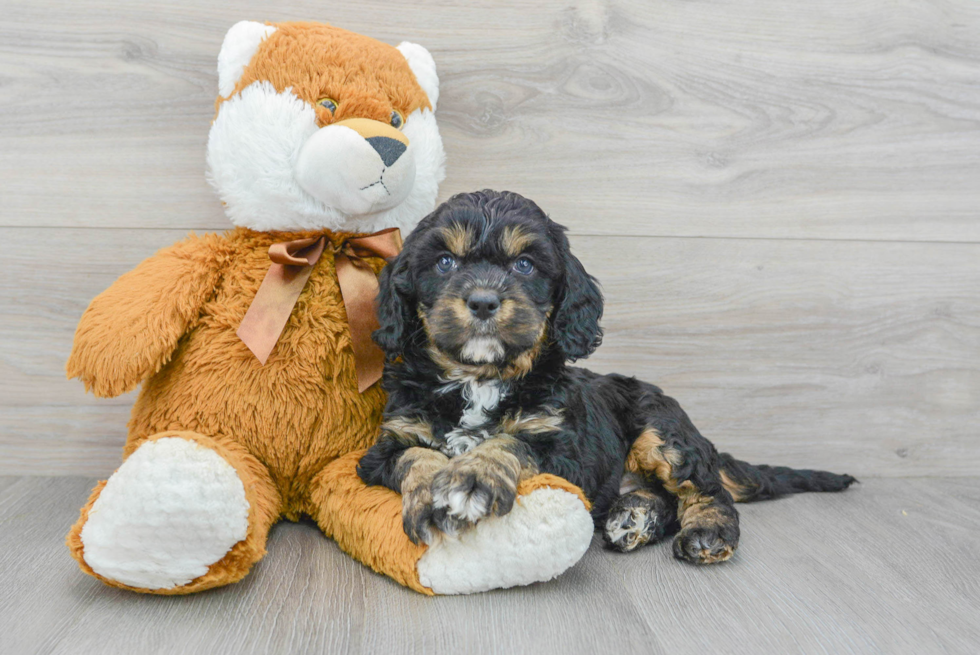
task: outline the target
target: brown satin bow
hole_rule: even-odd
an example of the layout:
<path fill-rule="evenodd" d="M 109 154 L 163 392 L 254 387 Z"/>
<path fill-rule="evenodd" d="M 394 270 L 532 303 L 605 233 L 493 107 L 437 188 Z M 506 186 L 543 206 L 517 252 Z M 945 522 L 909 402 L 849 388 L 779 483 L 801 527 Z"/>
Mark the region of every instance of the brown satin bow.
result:
<path fill-rule="evenodd" d="M 342 296 L 347 313 L 359 391 L 363 392 L 382 376 L 384 354 L 371 339 L 371 333 L 379 327 L 373 303 L 378 291 L 377 277 L 365 258 L 378 257 L 388 260 L 400 252 L 402 243 L 399 230 L 395 227 L 368 235 L 346 239 L 335 251 L 335 265 Z M 269 257 L 273 262 L 236 333 L 263 365 L 267 362 L 312 271 L 327 243 L 326 236 L 321 236 L 274 244 L 269 248 Z"/>

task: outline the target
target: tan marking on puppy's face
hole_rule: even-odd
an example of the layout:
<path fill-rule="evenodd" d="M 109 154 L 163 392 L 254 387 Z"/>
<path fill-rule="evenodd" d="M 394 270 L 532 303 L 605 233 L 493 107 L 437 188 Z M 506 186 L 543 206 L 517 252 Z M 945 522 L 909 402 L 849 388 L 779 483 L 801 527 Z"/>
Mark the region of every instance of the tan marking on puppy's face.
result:
<path fill-rule="evenodd" d="M 452 254 L 459 258 L 465 257 L 472 248 L 474 240 L 474 236 L 470 229 L 459 223 L 452 223 L 451 225 L 441 228 L 442 235 L 445 246 Z"/>
<path fill-rule="evenodd" d="M 535 347 L 518 355 L 509 363 L 503 366 L 499 366 L 492 364 L 471 364 L 460 362 L 440 349 L 430 340 L 428 351 L 430 359 L 442 369 L 444 378 L 449 381 L 474 380 L 489 380 L 493 379 L 506 380 L 520 379 L 530 372 L 540 352 L 544 340 L 542 331 L 542 336 Z M 427 334 L 431 335 L 431 331 L 423 315 L 422 321 Z"/>
<path fill-rule="evenodd" d="M 442 377 L 449 381 L 458 381 L 470 379 L 490 379 L 497 376 L 498 368 L 491 364 L 468 364 L 460 362 L 447 354 L 431 343 L 428 349 L 429 356 L 443 372 Z"/>
<path fill-rule="evenodd" d="M 443 343 L 452 343 L 460 340 L 464 333 L 470 330 L 473 323 L 473 317 L 463 298 L 451 295 L 442 295 L 427 313 L 421 307 L 418 312 L 422 318 L 424 327 L 430 342 Z"/>
<path fill-rule="evenodd" d="M 481 377 L 499 378 L 526 376 L 547 346 L 548 327 L 563 272 L 563 252 L 539 223 L 495 222 L 485 214 L 481 216 L 475 211 L 461 212 L 457 215 L 444 217 L 424 234 L 414 265 L 418 289 L 417 296 L 425 330 L 430 339 L 430 349 L 442 352 L 436 359 L 449 361 L 446 369 L 478 370 Z"/>
<path fill-rule="evenodd" d="M 505 255 L 511 258 L 516 258 L 535 241 L 537 237 L 531 232 L 521 225 L 508 225 L 501 231 L 500 244 L 502 250 Z"/>
<path fill-rule="evenodd" d="M 457 370 L 477 373 L 479 379 L 495 378 L 500 379 L 521 378 L 531 371 L 545 344 L 549 312 L 539 313 L 520 291 L 515 291 L 510 297 L 502 299 L 500 308 L 492 320 L 478 324 L 462 296 L 448 290 L 438 296 L 431 308 L 418 307 L 417 312 L 429 341 L 433 358 L 448 371 Z M 496 356 L 503 357 L 506 348 L 518 344 L 529 344 L 505 362 L 459 361 L 464 359 L 471 341 L 481 339 L 492 340 Z M 536 321 L 529 320 L 530 317 L 537 317 Z M 454 379 L 451 373 L 448 379 Z"/>

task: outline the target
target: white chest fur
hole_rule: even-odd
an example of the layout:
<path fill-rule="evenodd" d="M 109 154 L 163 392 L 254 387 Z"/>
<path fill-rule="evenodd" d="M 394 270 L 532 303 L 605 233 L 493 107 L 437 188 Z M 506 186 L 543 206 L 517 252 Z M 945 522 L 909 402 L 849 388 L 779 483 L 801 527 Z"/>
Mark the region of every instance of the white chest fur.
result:
<path fill-rule="evenodd" d="M 453 384 L 447 391 L 459 389 L 466 404 L 455 429 L 446 434 L 446 443 L 442 450 L 451 457 L 467 452 L 490 436 L 486 425 L 490 414 L 497 407 L 507 391 L 505 385 L 499 381 L 486 381 L 468 380 L 463 382 Z"/>

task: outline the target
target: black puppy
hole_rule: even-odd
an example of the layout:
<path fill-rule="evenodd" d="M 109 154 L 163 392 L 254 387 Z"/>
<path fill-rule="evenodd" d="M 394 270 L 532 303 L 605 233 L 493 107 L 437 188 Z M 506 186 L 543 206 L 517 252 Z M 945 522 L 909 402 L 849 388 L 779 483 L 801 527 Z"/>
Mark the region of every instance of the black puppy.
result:
<path fill-rule="evenodd" d="M 403 494 L 404 529 L 413 542 L 431 542 L 438 532 L 454 534 L 487 516 L 510 512 L 520 480 L 540 472 L 556 474 L 581 487 L 593 505 L 593 518 L 612 547 L 627 552 L 677 530 L 674 556 L 698 564 L 728 560 L 739 543 L 739 525 L 734 502 L 766 499 L 802 491 L 840 491 L 855 481 L 854 477 L 817 471 L 751 465 L 720 453 L 699 433 L 677 402 L 653 385 L 619 375 L 599 375 L 565 363 L 589 356 L 601 342 L 602 293 L 571 252 L 563 227 L 551 221 L 535 203 L 515 193 L 488 191 L 456 195 L 423 220 L 405 242 L 403 252 L 380 275 L 379 329 L 373 336 L 388 356 L 383 385 L 389 395 L 380 438 L 361 460 L 358 472 L 365 483 L 385 486 Z"/>

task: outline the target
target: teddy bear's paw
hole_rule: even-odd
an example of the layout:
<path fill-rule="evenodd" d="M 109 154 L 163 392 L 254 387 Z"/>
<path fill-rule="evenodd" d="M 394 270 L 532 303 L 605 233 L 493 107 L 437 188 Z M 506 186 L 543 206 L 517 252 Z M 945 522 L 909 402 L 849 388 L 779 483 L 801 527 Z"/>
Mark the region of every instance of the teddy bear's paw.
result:
<path fill-rule="evenodd" d="M 161 589 L 184 585 L 203 575 L 237 543 L 247 537 L 249 508 L 243 484 L 236 470 L 215 451 L 185 438 L 167 437 L 143 443 L 110 478 L 89 512 L 80 536 L 84 549 L 83 559 L 98 575 L 136 588 Z"/>
<path fill-rule="evenodd" d="M 592 541 L 594 526 L 590 512 L 577 495 L 561 489 L 542 487 L 520 496 L 510 512 L 501 516 L 488 516 L 471 528 L 460 533 L 457 539 L 443 539 L 430 546 L 417 564 L 420 583 L 439 594 L 464 594 L 528 584 L 552 579 L 576 563 L 584 554 Z"/>

